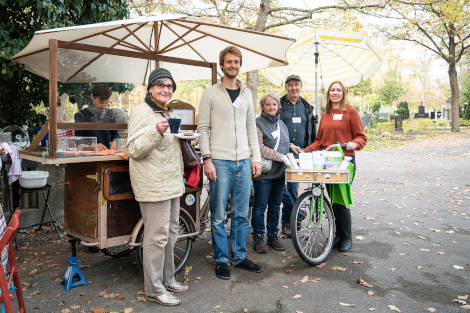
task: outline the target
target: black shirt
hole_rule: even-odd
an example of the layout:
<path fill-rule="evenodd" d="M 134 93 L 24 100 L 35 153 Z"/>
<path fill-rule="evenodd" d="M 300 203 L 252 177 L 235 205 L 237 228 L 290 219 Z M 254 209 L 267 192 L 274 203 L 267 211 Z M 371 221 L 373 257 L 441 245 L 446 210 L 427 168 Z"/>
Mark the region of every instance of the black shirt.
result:
<path fill-rule="evenodd" d="M 240 93 L 240 88 L 234 90 L 230 89 L 226 89 L 231 99 L 231 100 L 233 104 L 239 95 Z"/>

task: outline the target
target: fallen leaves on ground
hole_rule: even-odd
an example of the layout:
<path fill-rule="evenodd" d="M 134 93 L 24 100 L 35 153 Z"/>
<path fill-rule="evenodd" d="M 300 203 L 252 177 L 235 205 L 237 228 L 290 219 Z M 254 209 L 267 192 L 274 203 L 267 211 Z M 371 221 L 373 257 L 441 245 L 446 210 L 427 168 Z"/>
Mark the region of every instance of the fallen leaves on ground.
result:
<path fill-rule="evenodd" d="M 65 305 L 65 301 L 63 301 L 59 303 L 59 306 L 64 306 Z"/>
<path fill-rule="evenodd" d="M 458 306 L 461 308 L 466 309 L 470 309 L 470 305 L 467 304 L 467 305 Z"/>
<path fill-rule="evenodd" d="M 137 297 L 137 300 L 138 302 L 143 301 L 143 302 L 147 301 L 146 297 Z"/>
<path fill-rule="evenodd" d="M 325 262 L 323 263 L 322 263 L 318 265 L 316 265 L 316 267 L 321 269 L 322 268 L 326 265 L 328 264 Z"/>
<path fill-rule="evenodd" d="M 292 298 L 297 299 L 303 297 L 301 296 L 303 295 L 297 294 Z"/>
<path fill-rule="evenodd" d="M 60 312 L 63 313 L 68 313 L 71 311 L 68 309 L 64 309 Z"/>
<path fill-rule="evenodd" d="M 91 300 L 84 300 L 86 301 L 82 301 L 81 300 L 80 305 L 87 304 L 91 303 Z"/>
<path fill-rule="evenodd" d="M 373 296 L 375 293 L 376 292 L 370 291 L 367 292 L 368 295 Z"/>
<path fill-rule="evenodd" d="M 131 308 L 125 308 L 123 313 L 129 313 L 133 312 L 133 309 Z"/>
<path fill-rule="evenodd" d="M 388 305 L 388 307 L 390 310 L 391 311 L 395 311 L 401 313 L 400 309 L 398 308 L 394 305 Z"/>
<path fill-rule="evenodd" d="M 433 308 L 427 308 L 427 311 L 434 312 L 435 312 L 437 311 Z"/>
<path fill-rule="evenodd" d="M 340 302 L 339 303 L 340 305 L 348 307 L 354 307 L 355 305 L 356 304 L 351 304 Z"/>
<path fill-rule="evenodd" d="M 358 279 L 357 282 L 358 283 L 366 287 L 371 288 L 373 287 L 373 285 L 366 282 L 362 279 Z"/>
<path fill-rule="evenodd" d="M 333 266 L 330 268 L 330 270 L 343 271 L 343 272 L 347 269 L 343 267 Z"/>
<path fill-rule="evenodd" d="M 74 305 L 70 307 L 72 308 L 70 309 L 77 310 L 81 307 L 78 305 Z"/>
<path fill-rule="evenodd" d="M 94 313 L 108 313 L 109 311 L 110 310 L 106 310 L 103 308 L 91 308 L 91 312 Z"/>
<path fill-rule="evenodd" d="M 285 270 L 286 273 L 291 273 L 291 270 Z"/>
<path fill-rule="evenodd" d="M 40 293 L 41 293 L 41 291 L 38 291 L 30 293 L 31 296 L 36 295 Z"/>
<path fill-rule="evenodd" d="M 469 297 L 469 295 L 464 295 L 466 296 L 458 296 L 458 299 L 463 300 L 467 300 Z"/>

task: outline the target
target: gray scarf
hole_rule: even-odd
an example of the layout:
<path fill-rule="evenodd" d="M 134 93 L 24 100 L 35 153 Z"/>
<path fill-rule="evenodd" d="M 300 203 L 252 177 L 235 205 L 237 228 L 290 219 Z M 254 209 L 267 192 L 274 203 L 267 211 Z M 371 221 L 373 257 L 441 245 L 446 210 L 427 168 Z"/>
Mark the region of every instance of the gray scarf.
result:
<path fill-rule="evenodd" d="M 102 119 L 106 114 L 107 108 L 106 108 L 101 112 L 94 106 L 93 101 L 90 101 L 88 105 L 88 108 L 94 116 L 94 118 L 92 118 L 92 122 L 100 122 Z"/>

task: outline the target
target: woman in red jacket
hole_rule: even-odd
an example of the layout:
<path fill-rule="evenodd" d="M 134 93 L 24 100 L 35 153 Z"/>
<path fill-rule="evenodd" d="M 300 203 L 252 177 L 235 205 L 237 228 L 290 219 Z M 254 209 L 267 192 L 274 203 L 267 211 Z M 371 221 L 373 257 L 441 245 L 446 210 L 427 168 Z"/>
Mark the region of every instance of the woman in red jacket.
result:
<path fill-rule="evenodd" d="M 323 150 L 330 145 L 338 143 L 347 144 L 346 150 L 344 150 L 344 154 L 353 158 L 351 162 L 355 164 L 355 154 L 354 150 L 360 150 L 364 148 L 367 142 L 367 138 L 364 134 L 361 119 L 355 108 L 346 103 L 346 90 L 344 84 L 339 81 L 335 81 L 328 87 L 328 95 L 326 107 L 326 111 L 322 116 L 320 122 L 319 130 L 314 143 L 306 148 L 305 151 L 312 151 Z M 351 213 L 348 207 L 337 204 L 332 204 L 333 210 L 335 216 L 336 230 L 336 234 L 334 242 L 334 247 L 340 245 L 339 250 L 343 252 L 349 252 L 352 246 L 351 221 Z M 356 167 L 354 167 L 354 177 Z"/>

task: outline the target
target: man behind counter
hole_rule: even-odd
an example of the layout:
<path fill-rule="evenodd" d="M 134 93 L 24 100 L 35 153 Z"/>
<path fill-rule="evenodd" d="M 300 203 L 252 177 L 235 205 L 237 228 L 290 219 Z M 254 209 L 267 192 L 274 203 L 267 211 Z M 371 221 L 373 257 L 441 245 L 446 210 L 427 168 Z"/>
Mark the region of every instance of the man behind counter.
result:
<path fill-rule="evenodd" d="M 75 114 L 74 118 L 75 122 L 111 123 L 116 123 L 115 117 L 113 111 L 107 108 L 112 92 L 111 88 L 108 85 L 100 84 L 93 87 L 92 91 L 91 100 L 88 105 L 88 107 L 81 110 Z M 98 150 L 110 149 L 110 143 L 115 139 L 119 138 L 119 134 L 118 130 L 75 130 L 75 136 L 88 136 L 97 137 Z"/>

